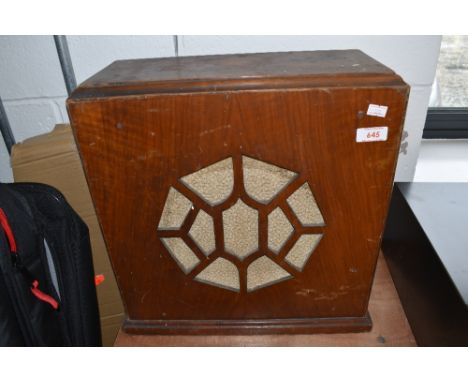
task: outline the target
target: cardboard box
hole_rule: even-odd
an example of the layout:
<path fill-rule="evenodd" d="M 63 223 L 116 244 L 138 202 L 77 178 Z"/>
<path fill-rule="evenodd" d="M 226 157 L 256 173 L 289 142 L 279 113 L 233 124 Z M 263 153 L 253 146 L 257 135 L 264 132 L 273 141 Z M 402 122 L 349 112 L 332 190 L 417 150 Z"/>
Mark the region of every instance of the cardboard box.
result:
<path fill-rule="evenodd" d="M 70 125 L 63 124 L 58 126 L 50 133 L 28 139 L 21 143 L 15 145 L 12 150 L 11 161 L 15 182 L 36 182 L 48 184 L 55 187 L 63 193 L 69 203 L 89 227 L 93 256 L 95 274 L 104 274 L 106 280 L 97 287 L 103 342 L 103 346 L 112 346 L 124 316 L 124 309 L 120 295 L 94 208 Z"/>

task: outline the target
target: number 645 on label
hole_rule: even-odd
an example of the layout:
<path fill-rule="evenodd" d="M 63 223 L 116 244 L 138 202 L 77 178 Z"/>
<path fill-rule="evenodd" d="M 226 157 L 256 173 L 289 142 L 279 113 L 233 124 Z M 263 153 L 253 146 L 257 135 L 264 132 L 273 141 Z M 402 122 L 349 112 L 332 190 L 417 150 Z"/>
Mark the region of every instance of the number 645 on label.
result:
<path fill-rule="evenodd" d="M 380 126 L 378 127 L 358 128 L 356 131 L 356 142 L 367 142 L 382 141 L 386 141 L 388 136 L 388 126 Z"/>

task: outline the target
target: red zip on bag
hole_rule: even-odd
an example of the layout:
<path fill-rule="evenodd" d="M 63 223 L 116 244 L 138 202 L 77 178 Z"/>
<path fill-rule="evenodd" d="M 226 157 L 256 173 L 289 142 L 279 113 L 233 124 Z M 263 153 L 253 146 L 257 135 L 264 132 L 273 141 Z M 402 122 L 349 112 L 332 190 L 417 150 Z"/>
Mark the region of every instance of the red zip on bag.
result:
<path fill-rule="evenodd" d="M 7 218 L 2 208 L 0 208 L 0 224 L 2 227 L 9 243 L 10 249 L 11 252 L 16 254 L 17 250 L 15 239 Z"/>
<path fill-rule="evenodd" d="M 45 293 L 39 289 L 39 281 L 30 275 L 29 271 L 23 266 L 20 269 L 25 276 L 30 279 L 31 283 L 30 289 L 33 295 L 40 300 L 47 303 L 53 307 L 53 309 L 57 310 L 59 306 L 58 302 L 51 296 Z M 0 210 L 0 224 L 7 238 L 9 245 L 11 253 L 17 258 L 18 256 L 17 252 L 17 248 L 15 238 L 7 217 L 5 213 L 1 207 Z"/>

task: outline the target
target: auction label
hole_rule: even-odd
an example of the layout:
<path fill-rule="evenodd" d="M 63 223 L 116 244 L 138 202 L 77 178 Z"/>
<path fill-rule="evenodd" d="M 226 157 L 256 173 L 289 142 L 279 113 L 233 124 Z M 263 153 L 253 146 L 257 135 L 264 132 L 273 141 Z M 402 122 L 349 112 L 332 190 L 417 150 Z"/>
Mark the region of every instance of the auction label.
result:
<path fill-rule="evenodd" d="M 388 126 L 380 126 L 378 127 L 358 128 L 356 132 L 356 142 L 366 142 L 385 141 L 387 140 L 388 132 Z"/>

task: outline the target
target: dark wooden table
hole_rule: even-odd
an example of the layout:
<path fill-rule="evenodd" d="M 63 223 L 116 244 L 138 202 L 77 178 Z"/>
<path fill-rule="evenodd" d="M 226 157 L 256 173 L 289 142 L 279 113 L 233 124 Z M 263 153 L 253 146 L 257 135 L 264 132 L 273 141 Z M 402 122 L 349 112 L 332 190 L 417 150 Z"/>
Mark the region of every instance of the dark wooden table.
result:
<path fill-rule="evenodd" d="M 394 190 L 383 243 L 383 248 L 390 271 L 418 345 L 433 346 L 468 346 L 468 183 L 396 183 Z"/>

